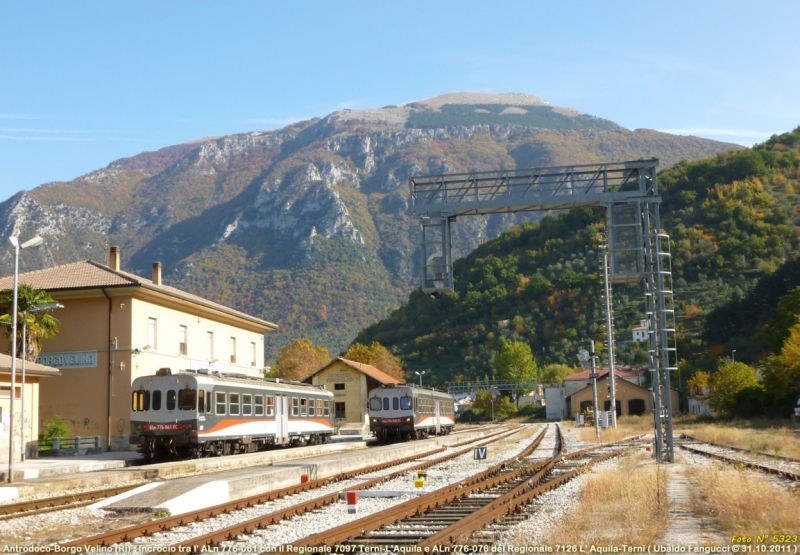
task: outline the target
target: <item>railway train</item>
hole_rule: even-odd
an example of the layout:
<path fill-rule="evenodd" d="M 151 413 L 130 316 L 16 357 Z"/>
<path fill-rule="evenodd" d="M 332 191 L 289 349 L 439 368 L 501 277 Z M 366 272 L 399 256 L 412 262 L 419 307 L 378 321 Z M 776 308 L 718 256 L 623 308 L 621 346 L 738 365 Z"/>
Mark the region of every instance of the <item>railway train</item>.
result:
<path fill-rule="evenodd" d="M 175 372 L 169 368 L 161 368 L 154 375 L 138 377 L 132 382 L 131 426 L 130 443 L 136 444 L 145 459 L 193 458 L 259 451 L 272 446 L 289 446 L 326 443 L 334 432 L 333 407 L 333 393 L 318 386 L 302 383 L 199 370 L 183 370 Z"/>
<path fill-rule="evenodd" d="M 371 432 L 382 442 L 404 440 L 422 439 L 432 435 L 447 435 L 453 430 L 455 423 L 455 406 L 454 399 L 450 394 L 432 389 L 407 385 L 386 384 L 369 392 L 369 420 Z"/>

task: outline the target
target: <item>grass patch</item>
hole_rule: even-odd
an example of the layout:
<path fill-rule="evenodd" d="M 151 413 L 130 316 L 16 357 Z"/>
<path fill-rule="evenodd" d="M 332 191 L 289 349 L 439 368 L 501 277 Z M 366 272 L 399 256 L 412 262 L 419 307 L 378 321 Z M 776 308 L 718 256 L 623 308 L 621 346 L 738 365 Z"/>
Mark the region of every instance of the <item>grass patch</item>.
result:
<path fill-rule="evenodd" d="M 643 416 L 623 416 L 618 418 L 616 429 L 610 427 L 605 429 L 600 428 L 600 436 L 599 441 L 595 436 L 595 431 L 594 426 L 572 427 L 573 430 L 577 430 L 581 441 L 589 443 L 595 443 L 599 442 L 603 443 L 620 441 L 629 437 L 646 434 L 652 434 L 654 431 L 654 424 L 652 416 L 647 417 Z M 562 423 L 562 427 L 570 428 L 570 425 Z"/>
<path fill-rule="evenodd" d="M 679 433 L 684 433 L 702 441 L 708 442 L 788 457 L 800 459 L 800 436 L 797 432 L 797 426 L 777 424 L 773 421 L 735 421 L 713 423 L 695 423 L 678 421 L 675 426 Z"/>
<path fill-rule="evenodd" d="M 759 476 L 749 471 L 730 469 L 721 469 L 717 466 L 711 468 L 690 468 L 699 485 L 700 495 L 696 505 L 699 511 L 714 519 L 720 529 L 728 535 L 749 536 L 756 542 L 756 538 L 761 535 L 786 534 L 798 534 L 798 524 L 800 520 L 800 507 L 797 496 L 778 485 L 768 478 Z"/>

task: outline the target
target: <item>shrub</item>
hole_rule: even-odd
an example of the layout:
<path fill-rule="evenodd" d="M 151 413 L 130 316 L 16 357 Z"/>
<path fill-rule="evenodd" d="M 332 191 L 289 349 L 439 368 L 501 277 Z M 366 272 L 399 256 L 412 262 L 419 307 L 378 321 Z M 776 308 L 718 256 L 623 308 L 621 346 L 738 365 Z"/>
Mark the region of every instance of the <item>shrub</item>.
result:
<path fill-rule="evenodd" d="M 53 449 L 53 439 L 57 437 L 61 438 L 71 436 L 71 427 L 67 420 L 64 419 L 58 415 L 56 415 L 52 418 L 47 420 L 43 423 L 43 427 L 40 431 L 39 440 L 39 449 Z"/>

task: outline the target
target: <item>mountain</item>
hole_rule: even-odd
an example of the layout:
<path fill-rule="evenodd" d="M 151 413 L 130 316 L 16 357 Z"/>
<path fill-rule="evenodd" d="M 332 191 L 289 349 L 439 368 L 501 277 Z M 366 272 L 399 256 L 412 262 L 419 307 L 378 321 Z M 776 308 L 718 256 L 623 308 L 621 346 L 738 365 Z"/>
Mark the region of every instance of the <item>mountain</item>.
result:
<path fill-rule="evenodd" d="M 44 236 L 45 247 L 24 253 L 22 271 L 88 259 L 105 263 L 109 245 L 120 245 L 125 269 L 148 277 L 152 261 L 162 261 L 166 283 L 277 323 L 281 331 L 266 335 L 268 361 L 273 360 L 280 346 L 303 335 L 335 352 L 343 350 L 361 329 L 391 313 L 418 285 L 418 222 L 408 214 L 408 177 L 435 173 L 589 163 L 658 157 L 662 168 L 740 147 L 736 145 L 642 129 L 630 131 L 609 121 L 566 108 L 554 107 L 534 95 L 453 93 L 413 104 L 368 110 L 345 110 L 273 131 L 261 131 L 200 140 L 127 157 L 72 181 L 51 183 L 17 194 L 0 205 L 0 224 L 5 235 Z M 538 219 L 536 213 L 465 218 L 454 228 L 454 255 L 463 256 L 512 225 Z M 6 253 L 0 263 L 7 274 L 14 270 L 11 255 Z"/>
<path fill-rule="evenodd" d="M 720 357 L 729 357 L 735 348 L 737 362 L 761 363 L 780 342 L 770 327 L 779 312 L 779 301 L 800 284 L 800 127 L 748 150 L 730 151 L 694 162 L 682 162 L 658 174 L 661 223 L 670 236 L 677 350 L 683 369 L 714 368 Z M 592 340 L 599 346 L 605 342 L 605 305 L 599 255 L 600 229 L 605 226 L 604 209 L 580 209 L 546 216 L 539 222 L 528 222 L 505 231 L 454 264 L 454 290 L 435 299 L 417 291 L 387 318 L 366 328 L 355 339 L 362 343 L 379 342 L 402 358 L 409 370 L 434 370 L 425 377 L 439 386 L 453 380 L 479 380 L 492 375 L 492 359 L 503 341 L 521 341 L 530 345 L 540 367 L 553 363 L 576 365 L 575 354 Z M 645 315 L 644 284 L 614 285 L 613 300 L 618 364 L 647 364 L 647 352 L 631 341 L 631 331 Z"/>

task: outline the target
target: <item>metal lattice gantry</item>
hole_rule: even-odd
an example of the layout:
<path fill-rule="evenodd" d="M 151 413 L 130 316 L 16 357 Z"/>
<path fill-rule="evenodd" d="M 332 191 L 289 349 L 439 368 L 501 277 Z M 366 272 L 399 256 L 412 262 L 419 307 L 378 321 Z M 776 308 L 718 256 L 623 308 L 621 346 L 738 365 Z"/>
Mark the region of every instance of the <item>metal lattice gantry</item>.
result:
<path fill-rule="evenodd" d="M 432 295 L 453 290 L 453 271 L 451 227 L 458 216 L 464 216 L 591 207 L 606 207 L 609 271 L 612 284 L 645 281 L 646 309 L 649 323 L 651 368 L 653 380 L 656 456 L 660 462 L 674 462 L 670 384 L 670 373 L 677 368 L 672 301 L 671 268 L 668 236 L 661 231 L 659 213 L 660 198 L 656 181 L 657 159 L 608 163 L 411 177 L 412 212 L 420 218 L 422 237 L 422 291 Z"/>

